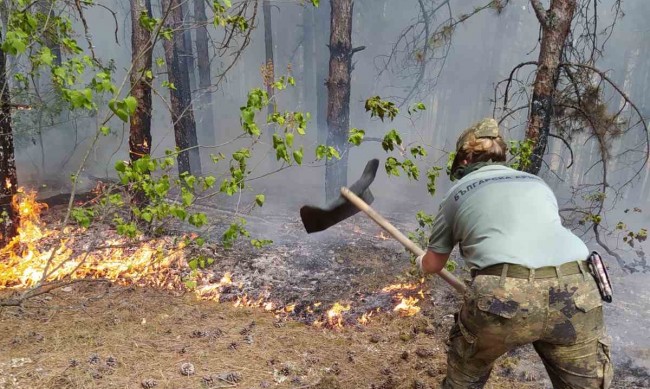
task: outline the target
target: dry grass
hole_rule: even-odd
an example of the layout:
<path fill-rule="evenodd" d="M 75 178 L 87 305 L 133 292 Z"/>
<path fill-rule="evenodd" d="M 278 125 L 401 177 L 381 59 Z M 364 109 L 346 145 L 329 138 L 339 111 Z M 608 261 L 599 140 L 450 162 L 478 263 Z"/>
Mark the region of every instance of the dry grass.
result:
<path fill-rule="evenodd" d="M 405 318 L 383 315 L 366 327 L 351 327 L 338 331 L 319 329 L 294 322 L 278 322 L 273 315 L 250 308 L 236 308 L 229 305 L 197 301 L 188 296 L 176 297 L 164 292 L 135 288 L 125 288 L 94 284 L 77 286 L 67 292 L 62 290 L 42 299 L 30 301 L 25 308 L 5 308 L 0 311 L 0 378 L 0 388 L 141 388 L 143 380 L 154 379 L 158 388 L 207 388 L 230 387 L 254 388 L 275 387 L 300 388 L 365 388 L 376 387 L 412 388 L 416 379 L 437 388 L 445 370 L 444 334 L 427 335 L 413 330 L 431 326 L 423 316 Z M 491 388 L 527 387 L 521 383 L 509 383 L 496 376 L 491 381 Z M 240 380 L 233 384 L 214 376 L 230 372 L 240 373 Z M 194 364 L 195 374 L 188 376 L 181 375 L 181 365 L 187 362 Z M 432 351 L 432 357 L 422 357 L 415 353 L 418 348 Z M 212 376 L 212 381 L 203 379 Z"/>

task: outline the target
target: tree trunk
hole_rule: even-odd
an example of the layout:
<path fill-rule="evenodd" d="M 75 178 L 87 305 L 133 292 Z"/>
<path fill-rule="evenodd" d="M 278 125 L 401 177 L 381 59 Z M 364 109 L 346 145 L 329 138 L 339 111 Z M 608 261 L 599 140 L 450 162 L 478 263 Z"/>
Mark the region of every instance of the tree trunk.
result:
<path fill-rule="evenodd" d="M 135 112 L 130 121 L 129 152 L 131 161 L 135 161 L 146 155 L 150 155 L 152 138 L 151 131 L 152 91 L 149 82 L 146 77 L 146 73 L 152 69 L 152 52 L 151 33 L 140 25 L 140 14 L 145 13 L 152 16 L 151 0 L 131 0 L 132 32 L 131 38 L 133 69 L 130 76 L 131 88 L 131 95 L 137 99 L 138 104 Z"/>
<path fill-rule="evenodd" d="M 196 36 L 196 46 L 198 65 L 200 96 L 199 101 L 201 108 L 201 115 L 200 119 L 202 131 L 202 144 L 211 145 L 216 145 L 216 137 L 214 125 L 214 116 L 212 102 L 211 83 L 211 76 L 207 24 L 208 22 L 206 13 L 205 0 L 194 0 L 194 14 L 197 25 Z"/>
<path fill-rule="evenodd" d="M 326 5 L 322 2 L 320 7 L 314 10 L 316 18 L 316 29 L 320 32 L 316 34 L 315 44 L 316 74 L 316 113 L 317 135 L 317 142 L 319 145 L 327 143 L 328 130 L 327 121 L 328 90 L 326 84 L 328 73 L 327 38 L 330 27 L 330 16 L 326 9 Z"/>
<path fill-rule="evenodd" d="M 162 0 L 163 11 L 170 12 L 167 25 L 174 30 L 172 42 L 164 40 L 165 55 L 169 82 L 173 84 L 175 88 L 170 88 L 171 115 L 174 128 L 176 146 L 180 151 L 177 157 L 179 174 L 187 172 L 196 175 L 201 174 L 201 165 L 197 143 L 196 126 L 193 114 L 188 68 L 186 59 L 183 55 L 183 39 L 181 29 L 183 24 L 181 7 L 179 7 L 179 0 Z"/>
<path fill-rule="evenodd" d="M 17 177 L 11 120 L 11 112 L 9 88 L 9 84 L 6 76 L 7 72 L 6 59 L 6 54 L 0 49 L 0 177 L 2 177 L 0 184 L 0 248 L 8 244 L 17 233 L 17 229 L 19 225 L 19 213 L 14 210 L 11 204 L 13 197 L 17 192 Z M 0 41 L 2 41 L 2 31 L 0 28 Z"/>
<path fill-rule="evenodd" d="M 49 31 L 44 31 L 43 37 L 45 45 L 49 48 L 51 52 L 55 57 L 53 61 L 53 65 L 61 66 L 62 62 L 62 55 L 60 46 L 58 44 L 54 43 L 55 41 L 52 36 L 51 30 Z M 55 9 L 54 2 L 51 0 L 39 0 L 38 5 L 38 11 L 44 15 L 51 15 Z"/>
<path fill-rule="evenodd" d="M 194 92 L 196 89 L 196 85 L 195 64 L 192 45 L 192 30 L 190 10 L 188 0 L 180 0 L 183 24 L 183 55 L 185 58 L 187 64 L 189 77 L 190 92 Z"/>
<path fill-rule="evenodd" d="M 267 87 L 267 91 L 271 104 L 268 105 L 268 115 L 271 115 L 275 111 L 274 90 L 272 86 L 275 80 L 275 66 L 274 61 L 272 25 L 271 4 L 270 0 L 263 0 L 264 33 L 265 43 L 265 63 L 266 69 L 265 74 L 266 78 L 265 82 Z"/>
<path fill-rule="evenodd" d="M 544 10 L 540 0 L 530 0 L 535 11 L 542 28 L 542 36 L 536 76 L 534 83 L 533 95 L 531 103 L 526 138 L 534 141 L 534 148 L 531 163 L 527 171 L 534 174 L 538 174 L 542 165 L 544 155 L 547 147 L 553 110 L 553 102 L 559 77 L 560 70 L 559 65 L 561 61 L 564 46 L 570 31 L 571 24 L 576 8 L 576 0 L 552 0 L 548 10 Z"/>
<path fill-rule="evenodd" d="M 327 82 L 328 90 L 328 109 L 327 122 L 328 130 L 327 145 L 335 148 L 339 151 L 341 159 L 326 162 L 325 184 L 326 198 L 328 202 L 338 197 L 340 188 L 347 185 L 348 150 L 349 114 L 349 108 L 351 88 L 351 73 L 352 45 L 351 40 L 353 13 L 353 0 L 331 0 L 330 56 L 329 77 Z"/>
<path fill-rule="evenodd" d="M 311 5 L 305 4 L 303 8 L 302 28 L 303 32 L 303 70 L 302 85 L 304 110 L 315 115 L 315 102 L 313 96 L 314 91 L 318 88 L 316 87 L 315 64 L 315 38 L 314 30 L 315 26 L 314 9 Z"/>

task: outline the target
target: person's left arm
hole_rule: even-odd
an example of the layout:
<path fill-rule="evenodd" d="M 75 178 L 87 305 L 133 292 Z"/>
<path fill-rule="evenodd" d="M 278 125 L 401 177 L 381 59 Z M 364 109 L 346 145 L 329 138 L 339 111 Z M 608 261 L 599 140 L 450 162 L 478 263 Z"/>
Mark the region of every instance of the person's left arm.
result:
<path fill-rule="evenodd" d="M 416 262 L 419 269 L 423 274 L 433 274 L 438 273 L 444 268 L 450 256 L 450 253 L 437 253 L 428 249 L 423 255 L 417 258 Z"/>
<path fill-rule="evenodd" d="M 421 273 L 426 274 L 432 274 L 440 272 L 445 266 L 456 243 L 453 234 L 451 225 L 446 219 L 444 212 L 444 201 L 432 226 L 432 234 L 429 240 L 427 251 L 416 259 L 416 263 Z"/>

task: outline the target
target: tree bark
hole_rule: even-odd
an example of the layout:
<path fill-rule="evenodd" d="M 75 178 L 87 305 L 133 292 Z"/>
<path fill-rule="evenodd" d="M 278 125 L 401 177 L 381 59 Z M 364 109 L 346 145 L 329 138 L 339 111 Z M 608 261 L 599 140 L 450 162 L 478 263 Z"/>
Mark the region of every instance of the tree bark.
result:
<path fill-rule="evenodd" d="M 314 30 L 315 26 L 314 9 L 311 5 L 305 4 L 303 8 L 302 28 L 303 32 L 303 69 L 302 86 L 304 107 L 305 111 L 310 112 L 315 114 L 315 102 L 313 96 L 314 91 L 317 89 L 317 85 L 315 73 L 315 37 Z"/>
<path fill-rule="evenodd" d="M 131 38 L 133 69 L 130 76 L 131 88 L 131 95 L 136 98 L 138 104 L 135 112 L 130 121 L 129 152 L 131 161 L 135 161 L 146 155 L 150 155 L 152 138 L 151 133 L 152 93 L 150 84 L 146 77 L 146 73 L 152 69 L 152 52 L 151 33 L 140 24 L 140 17 L 142 13 L 152 16 L 151 0 L 131 0 L 132 32 Z"/>
<path fill-rule="evenodd" d="M 347 185 L 348 152 L 349 108 L 351 88 L 352 44 L 351 39 L 353 15 L 353 0 L 331 0 L 331 9 L 330 50 L 329 77 L 327 82 L 328 96 L 327 126 L 328 130 L 327 145 L 335 148 L 339 151 L 341 159 L 326 162 L 325 184 L 326 198 L 328 202 L 338 197 L 340 188 Z"/>
<path fill-rule="evenodd" d="M 316 77 L 316 114 L 317 136 L 317 142 L 319 145 L 327 143 L 328 130 L 327 121 L 328 90 L 326 83 L 328 75 L 327 37 L 330 31 L 330 16 L 326 9 L 325 2 L 321 2 L 321 6 L 314 10 L 318 34 L 317 32 L 315 41 Z"/>
<path fill-rule="evenodd" d="M 183 24 L 181 7 L 179 5 L 179 0 L 162 0 L 163 11 L 170 13 L 167 24 L 174 31 L 172 41 L 164 41 L 165 56 L 167 65 L 168 81 L 173 84 L 175 88 L 170 88 L 171 115 L 174 128 L 176 146 L 180 151 L 177 157 L 179 174 L 188 173 L 196 175 L 201 174 L 201 165 L 197 143 L 196 126 L 193 113 L 188 68 L 186 58 L 182 55 L 184 46 L 181 28 Z"/>
<path fill-rule="evenodd" d="M 201 124 L 203 138 L 202 143 L 209 145 L 216 145 L 216 137 L 214 125 L 214 116 L 212 102 L 211 83 L 211 76 L 207 24 L 208 22 L 206 12 L 205 0 L 194 0 L 194 14 L 197 25 L 196 34 L 196 47 L 198 64 L 199 86 L 200 90 L 199 95 L 199 102 L 201 106 L 201 116 L 200 120 Z"/>
<path fill-rule="evenodd" d="M 267 87 L 267 91 L 271 104 L 268 105 L 268 116 L 275 112 L 274 90 L 272 86 L 275 79 L 275 72 L 273 39 L 272 26 L 271 4 L 270 0 L 263 0 L 264 35 L 265 41 L 265 62 L 266 70 L 265 74 L 267 78 L 265 81 Z"/>
<path fill-rule="evenodd" d="M 47 46 L 55 57 L 53 63 L 58 66 L 61 66 L 62 62 L 62 54 L 60 46 L 56 43 L 54 38 L 53 40 L 51 29 L 50 31 L 44 31 L 43 37 L 45 45 Z M 44 15 L 51 15 L 53 8 L 53 0 L 39 0 L 38 5 L 38 11 Z"/>
<path fill-rule="evenodd" d="M 2 177 L 0 184 L 0 248 L 8 244 L 17 233 L 17 229 L 19 225 L 19 213 L 12 206 L 12 200 L 14 195 L 16 195 L 18 186 L 13 137 L 11 122 L 11 112 L 9 88 L 9 84 L 6 75 L 7 75 L 6 56 L 4 52 L 0 49 L 0 177 Z M 2 32 L 0 28 L 0 41 L 2 41 Z"/>
<path fill-rule="evenodd" d="M 541 25 L 542 33 L 538 63 L 538 67 L 534 84 L 533 94 L 526 133 L 526 139 L 532 140 L 534 144 L 532 159 L 527 171 L 534 174 L 538 174 L 542 165 L 544 155 L 547 147 L 553 110 L 553 102 L 559 77 L 560 70 L 559 65 L 561 61 L 564 46 L 570 31 L 571 25 L 576 8 L 576 0 L 552 0 L 548 10 L 544 10 L 540 0 L 530 0 L 534 10 Z"/>
<path fill-rule="evenodd" d="M 195 64 L 192 43 L 192 31 L 191 18 L 189 4 L 189 0 L 180 0 L 183 24 L 183 55 L 185 58 L 188 68 L 190 92 L 194 92 L 196 89 L 196 83 Z"/>

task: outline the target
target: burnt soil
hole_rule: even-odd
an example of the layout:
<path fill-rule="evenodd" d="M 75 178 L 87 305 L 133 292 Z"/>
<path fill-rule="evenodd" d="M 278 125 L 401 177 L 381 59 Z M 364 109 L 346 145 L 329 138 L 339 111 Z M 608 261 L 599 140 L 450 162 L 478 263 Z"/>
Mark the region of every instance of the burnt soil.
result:
<path fill-rule="evenodd" d="M 209 243 L 202 249 L 217 261 L 209 269 L 217 279 L 228 271 L 239 286 L 223 296 L 222 303 L 198 300 L 190 293 L 181 294 L 147 288 L 125 287 L 102 282 L 80 283 L 31 299 L 21 307 L 0 307 L 0 388 L 272 388 L 438 388 L 445 371 L 445 341 L 461 299 L 439 278 L 423 281 L 424 299 L 419 313 L 411 317 L 402 317 L 390 309 L 397 303 L 394 296 L 380 290 L 391 284 L 421 281 L 412 275 L 409 257 L 396 242 L 379 237 L 380 229 L 361 217 L 355 217 L 321 234 L 306 236 L 298 218 L 266 215 L 250 224 L 253 235 L 273 238 L 275 244 L 257 250 L 243 243 L 227 250 L 217 243 Z M 524 347 L 499 358 L 487 388 L 545 388 L 551 387 L 541 363 L 530 347 Z M 621 355 L 616 364 L 615 388 L 650 388 L 650 376 L 645 368 Z M 244 293 L 254 298 L 261 296 L 279 306 L 296 305 L 293 314 L 279 317 L 260 308 L 234 307 L 232 301 Z M 343 328 L 318 328 L 313 325 L 336 302 L 352 307 L 345 315 Z M 362 313 L 381 308 L 368 325 L 359 325 L 356 320 Z M 226 224 L 217 224 L 211 232 L 216 242 Z M 228 220 L 232 217 L 215 210 L 210 218 Z M 414 227 L 402 224 L 397 226 L 405 231 Z M 456 275 L 463 278 L 468 275 L 459 269 Z M 50 217 L 58 212 L 53 207 Z"/>

